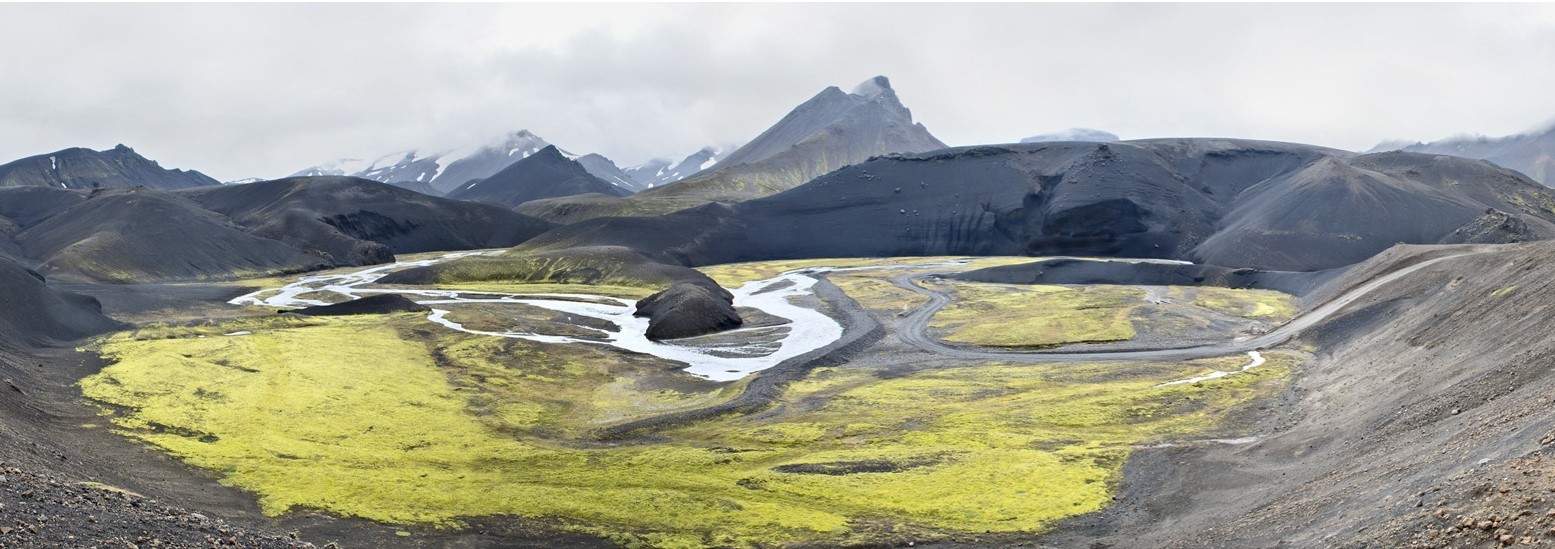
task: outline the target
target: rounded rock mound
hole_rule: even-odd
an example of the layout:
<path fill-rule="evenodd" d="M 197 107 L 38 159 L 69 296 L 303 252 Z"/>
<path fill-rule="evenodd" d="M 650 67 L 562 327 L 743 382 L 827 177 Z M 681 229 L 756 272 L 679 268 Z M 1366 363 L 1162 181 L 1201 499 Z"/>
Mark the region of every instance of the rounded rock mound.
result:
<path fill-rule="evenodd" d="M 637 302 L 635 315 L 650 318 L 646 334 L 650 340 L 674 339 L 709 334 L 740 326 L 744 323 L 733 306 L 733 296 L 721 288 L 716 289 L 693 283 L 678 283 L 663 291 L 656 293 Z"/>
<path fill-rule="evenodd" d="M 335 304 L 311 307 L 285 312 L 311 316 L 339 316 L 350 315 L 383 314 L 406 312 L 425 312 L 430 311 L 429 307 L 415 302 L 399 294 L 380 294 Z"/>

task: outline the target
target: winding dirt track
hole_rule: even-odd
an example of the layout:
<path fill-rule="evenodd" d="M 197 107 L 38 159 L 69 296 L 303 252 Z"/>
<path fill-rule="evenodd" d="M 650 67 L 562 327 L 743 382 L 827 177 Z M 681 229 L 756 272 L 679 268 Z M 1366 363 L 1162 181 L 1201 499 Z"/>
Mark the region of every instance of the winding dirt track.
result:
<path fill-rule="evenodd" d="M 952 300 L 946 294 L 918 285 L 917 281 L 923 278 L 948 274 L 943 272 L 921 273 L 892 277 L 891 282 L 896 286 L 928 297 L 930 301 L 915 309 L 898 323 L 896 333 L 903 342 L 928 352 L 960 359 L 1028 363 L 1043 363 L 1152 360 L 1167 361 L 1189 360 L 1238 354 L 1273 347 L 1288 341 L 1303 331 L 1329 318 L 1351 303 L 1387 284 L 1438 263 L 1471 255 L 1485 253 L 1489 250 L 1473 250 L 1431 259 L 1393 271 L 1350 289 L 1320 306 L 1285 323 L 1265 334 L 1216 344 L 1188 347 L 1122 351 L 1087 351 L 1075 348 L 1064 348 L 1036 351 L 1008 351 L 950 346 L 928 335 L 927 328 L 929 319 Z"/>

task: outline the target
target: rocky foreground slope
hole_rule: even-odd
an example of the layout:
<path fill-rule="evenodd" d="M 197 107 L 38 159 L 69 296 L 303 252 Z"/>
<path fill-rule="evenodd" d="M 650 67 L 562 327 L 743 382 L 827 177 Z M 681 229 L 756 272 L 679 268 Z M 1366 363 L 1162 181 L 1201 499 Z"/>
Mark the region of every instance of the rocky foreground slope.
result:
<path fill-rule="evenodd" d="M 1317 300 L 1396 268 L 1437 257 L 1456 256 L 1406 276 L 1366 296 L 1301 338 L 1317 356 L 1294 380 L 1279 417 L 1254 439 L 1138 450 L 1130 459 L 1117 505 L 1103 513 L 1074 520 L 1046 541 L 1059 547 L 1098 542 L 1119 547 L 1245 547 L 1249 546 L 1456 547 L 1527 543 L 1555 544 L 1555 492 L 1550 492 L 1555 463 L 1549 454 L 1555 439 L 1555 373 L 1546 360 L 1555 348 L 1546 328 L 1555 311 L 1555 243 L 1484 247 L 1398 247 L 1354 268 L 1316 292 Z"/>
<path fill-rule="evenodd" d="M 34 472 L 0 462 L 0 517 L 16 517 L 0 526 L 0 547 L 217 547 L 230 546 L 254 548 L 312 548 L 313 544 L 300 541 L 296 536 L 261 533 L 198 513 L 162 504 L 134 493 L 72 481 L 59 475 Z"/>

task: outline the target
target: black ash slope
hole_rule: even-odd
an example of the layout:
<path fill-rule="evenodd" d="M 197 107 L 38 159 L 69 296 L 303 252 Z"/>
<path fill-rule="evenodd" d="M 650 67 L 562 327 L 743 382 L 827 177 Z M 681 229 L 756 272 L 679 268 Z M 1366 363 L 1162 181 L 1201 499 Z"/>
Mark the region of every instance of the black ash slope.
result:
<path fill-rule="evenodd" d="M 38 270 L 48 276 L 80 281 L 117 282 L 204 278 L 246 273 L 289 272 L 325 267 L 330 262 L 278 241 L 252 235 L 220 214 L 205 209 L 181 196 L 140 188 L 130 188 L 84 193 L 76 203 L 14 235 L 22 254 L 38 263 Z"/>
<path fill-rule="evenodd" d="M 0 257 L 0 349 L 37 346 L 72 341 L 111 330 L 121 325 L 103 315 L 101 306 L 95 298 L 60 290 L 49 285 L 43 276 L 9 259 Z"/>

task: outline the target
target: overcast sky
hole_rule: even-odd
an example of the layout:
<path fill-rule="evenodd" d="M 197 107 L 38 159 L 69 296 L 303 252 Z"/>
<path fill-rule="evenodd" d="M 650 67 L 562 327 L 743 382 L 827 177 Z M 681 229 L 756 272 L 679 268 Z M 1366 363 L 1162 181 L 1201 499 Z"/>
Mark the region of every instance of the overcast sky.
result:
<path fill-rule="evenodd" d="M 1386 138 L 1433 139 L 1461 133 L 1511 134 L 1550 123 L 1555 116 L 1555 9 L 1549 5 L 968 5 L 964 4 L 764 5 L 412 5 L 30 5 L 0 4 L 0 162 L 78 145 L 101 149 L 123 142 L 168 167 L 195 168 L 220 179 L 278 177 L 333 158 L 373 156 L 407 148 L 452 148 L 524 127 L 574 153 L 599 152 L 626 166 L 657 156 L 682 156 L 705 145 L 744 142 L 826 86 L 851 87 L 874 74 L 886 74 L 915 117 L 951 146 L 1003 142 L 1072 127 L 1091 127 L 1133 138 L 1177 136 L 1235 136 L 1365 149 Z"/>

